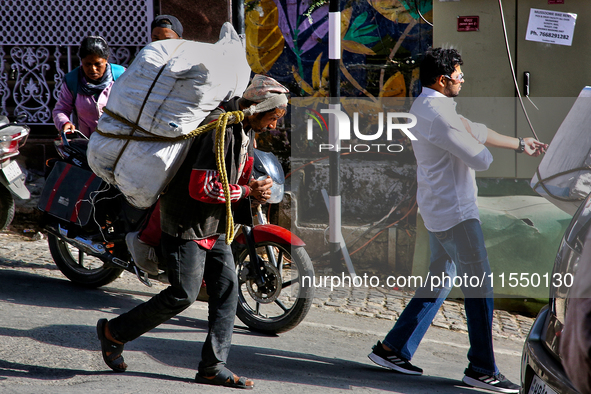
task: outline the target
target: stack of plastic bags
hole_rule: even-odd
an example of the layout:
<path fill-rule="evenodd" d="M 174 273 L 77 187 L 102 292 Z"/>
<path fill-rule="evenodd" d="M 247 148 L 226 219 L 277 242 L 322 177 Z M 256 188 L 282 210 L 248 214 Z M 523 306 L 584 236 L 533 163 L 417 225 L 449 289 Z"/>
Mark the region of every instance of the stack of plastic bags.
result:
<path fill-rule="evenodd" d="M 104 180 L 118 187 L 131 204 L 139 208 L 147 208 L 154 204 L 183 161 L 190 145 L 190 140 L 175 142 L 136 141 L 114 138 L 118 135 L 130 135 L 156 138 L 161 137 L 170 138 L 188 134 L 199 126 L 205 117 L 222 102 L 236 96 L 241 96 L 248 84 L 251 71 L 247 61 L 244 46 L 231 24 L 227 23 L 222 26 L 219 41 L 213 44 L 184 40 L 165 40 L 151 43 L 142 50 L 131 65 L 114 84 L 104 113 L 99 120 L 97 129 L 108 137 L 95 132 L 91 136 L 88 148 L 88 161 L 93 171 Z"/>

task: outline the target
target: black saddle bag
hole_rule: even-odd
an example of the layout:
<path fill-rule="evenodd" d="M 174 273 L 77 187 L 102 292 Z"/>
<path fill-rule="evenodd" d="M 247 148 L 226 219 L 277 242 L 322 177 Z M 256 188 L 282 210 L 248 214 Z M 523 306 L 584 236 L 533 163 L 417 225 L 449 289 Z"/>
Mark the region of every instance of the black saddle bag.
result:
<path fill-rule="evenodd" d="M 92 216 L 93 210 L 93 198 L 100 189 L 103 184 L 103 180 L 90 171 L 81 168 L 64 162 L 56 162 L 47 179 L 38 204 L 38 209 L 63 220 L 83 227 L 88 224 Z"/>

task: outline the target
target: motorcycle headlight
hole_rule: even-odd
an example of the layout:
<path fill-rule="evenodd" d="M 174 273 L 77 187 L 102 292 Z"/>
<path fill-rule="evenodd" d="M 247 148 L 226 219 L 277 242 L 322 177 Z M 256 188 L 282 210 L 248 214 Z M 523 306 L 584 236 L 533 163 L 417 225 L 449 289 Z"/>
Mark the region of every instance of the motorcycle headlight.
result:
<path fill-rule="evenodd" d="M 270 190 L 271 190 L 271 196 L 267 201 L 267 203 L 269 203 L 273 204 L 281 202 L 283 200 L 284 192 L 284 186 L 283 184 L 273 183 L 273 184 Z"/>
<path fill-rule="evenodd" d="M 270 187 L 271 194 L 270 198 L 265 202 L 269 203 L 274 204 L 282 201 L 284 196 L 284 184 L 276 183 L 278 182 L 273 182 L 271 189 Z M 264 175 L 256 179 L 259 180 L 263 180 L 267 178 L 267 177 L 268 176 Z"/>

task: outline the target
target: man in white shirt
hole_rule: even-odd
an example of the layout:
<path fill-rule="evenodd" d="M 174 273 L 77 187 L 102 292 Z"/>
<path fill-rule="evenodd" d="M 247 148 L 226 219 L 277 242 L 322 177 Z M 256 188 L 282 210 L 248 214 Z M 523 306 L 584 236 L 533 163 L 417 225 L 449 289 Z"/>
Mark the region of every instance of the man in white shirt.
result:
<path fill-rule="evenodd" d="M 374 347 L 368 357 L 378 365 L 411 375 L 421 375 L 423 371 L 409 362 L 441 305 L 449 293 L 455 276 L 481 279 L 481 286 L 470 286 L 470 281 L 461 287 L 465 297 L 465 309 L 471 347 L 468 353 L 469 364 L 462 381 L 468 385 L 505 393 L 518 393 L 520 387 L 507 379 L 499 372 L 494 359 L 492 332 L 493 302 L 493 289 L 489 280 L 490 269 L 479 219 L 475 171 L 487 170 L 493 158 L 486 146 L 512 149 L 535 157 L 544 152 L 548 146 L 532 138 L 515 138 L 499 134 L 484 125 L 472 122 L 457 114 L 453 98 L 458 95 L 464 80 L 461 68 L 462 60 L 458 50 L 435 48 L 427 52 L 421 66 L 422 93 L 414 102 L 410 112 L 416 116 L 418 124 L 411 130 L 418 140 L 411 142 L 417 161 L 417 201 L 430 238 L 431 261 L 429 277 L 449 278 L 437 286 L 431 286 L 438 281 L 426 281 L 424 287 L 419 288 L 385 339 Z"/>

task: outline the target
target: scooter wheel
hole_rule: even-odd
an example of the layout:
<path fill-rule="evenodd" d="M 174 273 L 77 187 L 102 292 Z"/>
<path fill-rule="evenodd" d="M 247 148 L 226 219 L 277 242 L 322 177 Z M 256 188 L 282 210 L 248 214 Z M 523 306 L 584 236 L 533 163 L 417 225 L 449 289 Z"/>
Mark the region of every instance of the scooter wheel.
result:
<path fill-rule="evenodd" d="M 15 214 L 15 201 L 10 191 L 0 185 L 0 230 L 5 230 L 9 226 L 13 219 Z"/>
<path fill-rule="evenodd" d="M 95 288 L 109 284 L 118 278 L 123 271 L 122 268 L 109 266 L 103 261 L 98 258 L 85 254 L 84 252 L 62 240 L 52 234 L 48 234 L 48 245 L 53 259 L 60 271 L 69 279 L 73 282 L 79 285 L 90 288 Z"/>

